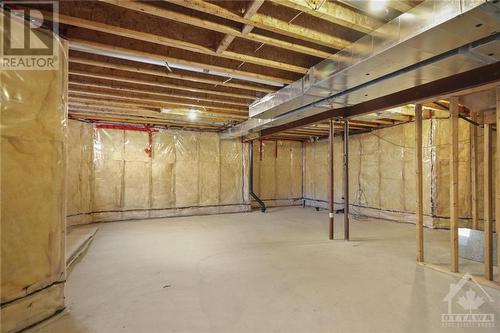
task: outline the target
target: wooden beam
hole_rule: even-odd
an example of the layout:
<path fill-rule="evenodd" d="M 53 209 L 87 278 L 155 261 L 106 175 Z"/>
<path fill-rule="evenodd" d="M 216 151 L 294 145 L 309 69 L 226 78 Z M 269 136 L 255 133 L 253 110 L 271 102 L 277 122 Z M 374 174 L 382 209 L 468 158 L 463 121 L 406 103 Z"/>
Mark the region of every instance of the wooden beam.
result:
<path fill-rule="evenodd" d="M 219 125 L 212 125 L 198 124 L 191 122 L 174 122 L 166 120 L 160 120 L 152 118 L 146 117 L 130 117 L 126 118 L 120 117 L 116 117 L 111 114 L 101 114 L 97 113 L 87 112 L 83 110 L 71 110 L 70 108 L 69 112 L 70 118 L 85 119 L 99 120 L 109 122 L 127 123 L 142 124 L 148 124 L 165 126 L 177 128 L 185 128 L 206 129 L 221 130 L 223 127 Z"/>
<path fill-rule="evenodd" d="M 479 230 L 479 220 L 478 197 L 478 183 L 479 185 L 478 176 L 478 170 L 479 166 L 478 155 L 478 130 L 476 125 L 471 124 L 469 125 L 470 131 L 470 156 L 471 166 L 470 170 L 471 174 L 471 195 L 472 225 L 472 229 Z M 474 123 L 478 121 L 478 112 L 472 112 L 471 118 Z"/>
<path fill-rule="evenodd" d="M 247 19 L 236 14 L 216 4 L 201 0 L 167 0 L 170 2 L 192 9 L 244 24 L 249 25 L 286 36 L 324 46 L 337 49 L 343 49 L 351 44 L 350 42 L 341 38 L 306 27 L 286 22 L 274 17 L 258 13 Z"/>
<path fill-rule="evenodd" d="M 70 55 L 69 62 L 93 66 L 109 68 L 141 74 L 145 74 L 164 77 L 174 79 L 190 81 L 198 83 L 202 83 L 222 87 L 228 87 L 269 93 L 270 92 L 274 92 L 276 89 L 260 86 L 228 82 L 226 83 L 222 80 L 218 80 L 214 79 L 170 72 L 163 70 L 150 69 L 139 66 L 132 66 L 115 63 L 112 62 L 92 60 L 78 57 L 74 57 Z M 254 99 L 256 98 L 255 94 L 248 93 L 242 94 L 235 93 L 227 96 L 249 99 Z M 219 92 L 215 90 L 206 89 L 205 92 L 213 94 L 224 94 L 223 92 Z M 175 89 L 183 90 L 182 85 Z M 185 87 L 188 89 L 197 89 L 195 88 Z"/>
<path fill-rule="evenodd" d="M 334 201 L 334 141 L 335 127 L 334 120 L 331 119 L 329 123 L 329 153 L 328 158 L 329 172 L 328 191 L 329 197 L 328 195 L 329 205 L 329 239 L 332 240 L 334 239 L 334 218 L 335 214 Z"/>
<path fill-rule="evenodd" d="M 75 70 L 70 70 L 68 74 L 77 76 L 90 77 L 95 79 L 112 81 L 121 82 L 132 83 L 141 85 L 158 87 L 177 90 L 186 91 L 197 93 L 213 95 L 224 96 L 236 98 L 240 98 L 249 99 L 250 95 L 245 95 L 233 93 L 228 93 L 220 91 L 203 89 L 194 88 L 178 85 L 154 81 L 145 80 L 139 79 L 134 79 L 121 76 L 105 74 L 100 74 Z M 70 77 L 70 82 L 76 82 L 71 79 Z"/>
<path fill-rule="evenodd" d="M 168 105 L 172 105 L 183 106 L 189 108 L 196 108 L 207 109 L 211 111 L 225 114 L 230 113 L 245 115 L 246 111 L 242 109 L 223 107 L 216 106 L 198 103 L 187 103 L 180 101 L 176 101 L 165 99 L 159 99 L 139 97 L 132 97 L 120 95 L 116 95 L 112 93 L 79 91 L 77 92 L 70 92 L 70 96 L 81 97 L 77 95 L 105 98 L 112 98 L 112 99 L 128 101 L 132 103 L 137 103 L 137 105 L 148 106 L 155 106 L 162 107 Z"/>
<path fill-rule="evenodd" d="M 173 109 L 167 113 L 161 113 L 159 109 L 154 110 L 128 106 L 121 106 L 106 105 L 95 101 L 91 102 L 84 102 L 71 100 L 68 104 L 69 109 L 77 109 L 95 112 L 110 112 L 114 113 L 118 116 L 128 117 L 129 116 L 144 116 L 164 118 L 173 118 L 182 120 L 186 120 L 186 116 L 188 115 L 188 110 L 184 109 Z M 244 118 L 240 116 L 230 115 L 223 115 L 214 113 L 204 112 L 198 115 L 198 119 L 204 119 L 212 121 L 229 122 L 239 122 Z"/>
<path fill-rule="evenodd" d="M 202 109 L 191 107 L 192 108 L 187 108 L 181 105 L 169 103 L 158 105 L 154 105 L 141 102 L 132 101 L 112 100 L 108 98 L 101 98 L 94 96 L 70 96 L 69 101 L 70 104 L 76 104 L 78 103 L 96 107 L 101 106 L 109 106 L 126 109 L 138 109 L 143 108 L 160 110 L 162 107 L 171 110 L 175 110 L 176 112 L 192 110 L 197 110 L 200 114 L 213 115 L 222 115 L 241 120 L 247 119 L 247 115 L 243 114 L 220 111 L 213 109 Z"/>
<path fill-rule="evenodd" d="M 252 33 L 247 33 L 245 34 L 238 30 L 229 26 L 202 19 L 166 9 L 142 2 L 125 1 L 115 0 L 100 0 L 100 1 L 143 13 L 145 13 L 175 21 L 184 23 L 218 32 L 253 41 L 263 43 L 295 52 L 297 52 L 314 56 L 325 59 L 329 57 L 333 54 L 312 48 L 266 36 Z M 253 24 L 253 23 L 245 20 L 243 23 Z M 235 14 L 231 13 L 233 17 L 235 16 L 244 19 Z M 182 2 L 177 4 L 183 4 Z"/>
<path fill-rule="evenodd" d="M 243 16 L 246 19 L 248 19 L 257 12 L 264 2 L 264 0 L 252 0 L 250 4 L 246 10 Z M 223 53 L 228 48 L 231 43 L 236 37 L 233 35 L 226 34 L 218 46 L 216 52 L 219 53 Z M 250 25 L 245 25 L 242 29 L 242 33 L 247 34 L 253 30 L 254 26 Z"/>
<path fill-rule="evenodd" d="M 459 97 L 450 97 L 450 117 L 449 121 L 450 135 L 450 157 L 449 161 L 450 175 L 450 245 L 451 249 L 450 253 L 451 257 L 451 272 L 459 272 L 458 253 L 458 225 L 459 211 L 458 207 L 459 193 L 458 180 L 459 162 L 458 123 L 459 119 Z"/>
<path fill-rule="evenodd" d="M 234 52 L 217 52 L 200 45 L 149 33 L 130 29 L 75 17 L 59 14 L 59 22 L 65 24 L 87 29 L 106 33 L 147 42 L 181 49 L 212 56 L 225 58 L 250 63 L 261 66 L 279 69 L 301 74 L 305 74 L 309 68 L 307 68 L 286 63 Z"/>
<path fill-rule="evenodd" d="M 385 110 L 396 107 L 413 103 L 422 103 L 428 100 L 435 100 L 442 96 L 453 94 L 457 94 L 457 92 L 469 91 L 495 84 L 500 80 L 500 61 L 496 63 L 484 66 L 411 88 L 407 89 L 351 106 L 329 110 L 281 125 L 272 127 L 265 129 L 260 132 L 260 136 L 266 136 L 283 131 L 319 122 L 328 119 L 338 117 L 353 117 L 368 113 Z"/>
<path fill-rule="evenodd" d="M 496 182 L 495 215 L 496 225 L 497 243 L 497 266 L 500 267 L 500 177 L 497 173 L 495 181 Z M 496 164 L 497 168 L 500 168 L 500 136 L 499 132 L 500 118 L 500 86 L 496 86 L 496 145 L 497 149 L 496 154 Z M 500 285 L 500 276 L 498 282 Z"/>
<path fill-rule="evenodd" d="M 183 59 L 167 57 L 160 54 L 140 51 L 118 46 L 112 45 L 76 38 L 70 38 L 70 46 L 76 44 L 95 50 L 107 52 L 118 53 L 125 55 L 151 59 L 162 62 L 172 63 L 199 68 L 200 70 L 203 69 L 211 70 L 224 73 L 228 76 L 234 75 L 273 82 L 280 84 L 289 84 L 294 81 L 279 77 L 262 74 L 235 69 L 187 60 Z M 240 78 L 238 79 L 245 80 Z"/>
<path fill-rule="evenodd" d="M 146 117 L 160 119 L 178 120 L 188 122 L 187 118 L 188 113 L 185 109 L 183 112 L 177 112 L 161 113 L 157 111 L 114 107 L 95 104 L 96 105 L 71 102 L 68 104 L 68 108 L 74 111 L 77 110 L 88 112 L 92 112 L 98 114 L 103 113 L 112 114 L 119 118 L 138 117 Z M 242 120 L 237 117 L 227 116 L 209 113 L 205 113 L 198 115 L 197 119 L 215 122 L 237 122 Z"/>
<path fill-rule="evenodd" d="M 415 158 L 416 164 L 415 168 L 416 172 L 416 219 L 417 233 L 416 237 L 417 241 L 417 262 L 424 262 L 424 245 L 423 222 L 423 147 L 422 130 L 423 126 L 422 121 L 422 104 L 415 104 Z"/>
<path fill-rule="evenodd" d="M 493 280 L 493 249 L 492 245 L 493 241 L 493 232 L 492 228 L 493 220 L 493 185 L 492 181 L 493 176 L 492 135 L 492 129 L 490 124 L 486 124 L 484 127 L 484 220 L 483 233 L 484 239 L 483 243 L 484 249 L 484 277 L 489 280 Z"/>
<path fill-rule="evenodd" d="M 211 104 L 201 103 L 198 101 L 194 102 L 186 101 L 171 100 L 170 98 L 165 98 L 168 97 L 162 94 L 163 98 L 159 99 L 149 96 L 134 96 L 121 94 L 115 91 L 93 91 L 81 90 L 69 89 L 69 93 L 72 95 L 78 94 L 83 95 L 116 98 L 118 99 L 135 100 L 139 102 L 166 103 L 176 104 L 189 107 L 211 108 L 221 110 L 245 114 L 246 114 L 248 109 L 244 108 L 225 106 L 219 106 Z M 181 99 L 180 97 L 175 97 Z"/>
<path fill-rule="evenodd" d="M 129 88 L 110 85 L 95 84 L 75 82 L 70 81 L 69 85 L 74 87 L 70 87 L 70 91 L 89 91 L 84 88 L 96 88 L 100 90 L 116 92 L 120 92 L 127 93 L 127 92 L 141 94 L 161 96 L 199 101 L 211 102 L 232 105 L 240 106 L 244 107 L 248 107 L 248 104 L 241 102 L 236 102 L 230 101 L 223 99 L 211 98 L 207 98 L 195 96 L 191 96 L 180 94 L 176 94 L 153 91 L 150 90 L 136 89 Z"/>
<path fill-rule="evenodd" d="M 312 7 L 311 2 L 304 0 L 271 0 L 277 4 L 284 6 L 303 12 L 307 14 L 338 25 L 364 33 L 369 33 L 381 26 L 383 22 L 358 12 L 334 2 L 324 1 L 320 7 L 316 8 Z"/>

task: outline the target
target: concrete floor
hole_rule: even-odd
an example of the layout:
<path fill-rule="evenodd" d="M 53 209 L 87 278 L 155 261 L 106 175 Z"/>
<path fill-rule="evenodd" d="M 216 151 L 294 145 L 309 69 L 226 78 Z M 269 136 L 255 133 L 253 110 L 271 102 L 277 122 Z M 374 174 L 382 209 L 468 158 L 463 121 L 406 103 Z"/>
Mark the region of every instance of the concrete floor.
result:
<path fill-rule="evenodd" d="M 327 241 L 327 213 L 309 208 L 271 208 L 268 213 L 252 213 L 121 222 L 102 224 L 89 249 L 69 274 L 66 290 L 68 309 L 65 313 L 35 328 L 30 332 L 101 332 L 105 333 L 120 332 L 338 332 L 497 332 L 500 325 L 500 289 L 484 288 L 497 302 L 481 306 L 482 312 L 496 314 L 496 329 L 441 328 L 441 313 L 446 313 L 447 306 L 443 299 L 448 292 L 450 283 L 458 281 L 453 277 L 415 264 L 415 225 L 367 219 L 351 222 L 352 242 Z M 429 257 L 443 261 L 447 256 L 448 231 L 425 230 Z M 480 266 L 468 263 L 465 267 L 475 269 Z M 339 234 L 341 219 L 339 214 Z"/>

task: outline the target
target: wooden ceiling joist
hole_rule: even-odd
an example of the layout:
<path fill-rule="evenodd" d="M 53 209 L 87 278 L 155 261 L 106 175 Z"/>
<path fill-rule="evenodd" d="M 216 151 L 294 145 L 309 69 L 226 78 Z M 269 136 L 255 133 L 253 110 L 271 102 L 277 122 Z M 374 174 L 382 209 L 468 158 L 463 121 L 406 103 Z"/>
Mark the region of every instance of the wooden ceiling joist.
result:
<path fill-rule="evenodd" d="M 88 97 L 88 96 L 104 98 L 110 98 L 121 101 L 127 101 L 133 103 L 137 103 L 137 105 L 148 106 L 168 107 L 170 105 L 180 106 L 190 108 L 197 110 L 206 110 L 223 114 L 228 114 L 247 115 L 248 113 L 245 109 L 224 107 L 210 105 L 203 103 L 186 103 L 179 101 L 164 99 L 159 99 L 139 97 L 134 97 L 118 95 L 112 93 L 94 92 L 88 92 L 78 91 L 76 92 L 70 92 L 70 97 Z"/>
<path fill-rule="evenodd" d="M 109 68 L 117 69 L 129 72 L 159 76 L 175 79 L 210 84 L 215 86 L 236 88 L 262 92 L 274 92 L 276 89 L 268 87 L 253 85 L 231 82 L 224 82 L 227 80 L 220 80 L 184 74 L 162 70 L 150 69 L 139 66 L 132 66 L 120 64 L 108 61 L 99 61 L 78 57 L 70 56 L 69 61 L 73 63 Z M 248 99 L 255 99 L 255 95 L 248 94 Z"/>
<path fill-rule="evenodd" d="M 74 70 L 70 70 L 69 74 L 78 76 L 95 78 L 96 79 L 101 79 L 120 82 L 134 83 L 135 84 L 150 86 L 179 90 L 212 95 L 224 96 L 236 98 L 249 99 L 249 95 L 244 95 L 233 93 L 228 93 L 219 91 L 204 89 L 200 89 L 188 87 L 172 84 L 154 81 L 145 80 L 139 79 L 134 79 L 126 77 L 119 76 L 106 74 L 100 74 L 89 72 Z M 70 82 L 75 82 L 70 78 Z"/>
<path fill-rule="evenodd" d="M 67 104 L 72 107 L 83 108 L 91 110 L 109 110 L 125 114 L 147 114 L 153 112 L 152 114 L 161 114 L 161 107 L 143 107 L 128 103 L 97 100 L 85 98 L 71 98 Z M 239 121 L 245 118 L 244 116 L 231 114 L 222 114 L 204 111 L 204 112 L 197 115 L 201 117 L 223 119 L 233 121 Z M 172 107 L 167 114 L 173 115 L 171 114 L 186 116 L 189 112 L 186 108 Z"/>
<path fill-rule="evenodd" d="M 100 1 L 131 10 L 179 22 L 185 23 L 202 28 L 211 30 L 256 42 L 258 42 L 300 53 L 311 55 L 323 59 L 331 56 L 333 54 L 294 43 L 253 33 L 243 33 L 237 29 L 221 24 L 191 16 L 142 2 L 111 0 L 100 0 Z M 244 21 L 240 23 L 255 25 L 250 21 L 242 18 L 235 14 L 231 13 L 232 18 L 238 17 Z M 223 17 L 220 13 L 216 16 Z"/>
<path fill-rule="evenodd" d="M 166 57 L 160 54 L 146 52 L 114 45 L 105 44 L 103 43 L 76 38 L 70 38 L 70 47 L 77 45 L 81 46 L 101 52 L 108 52 L 151 59 L 156 61 L 195 67 L 201 70 L 210 70 L 227 74 L 227 76 L 234 75 L 241 77 L 247 77 L 259 80 L 273 82 L 280 84 L 289 84 L 294 81 L 288 79 L 262 74 L 235 69 L 191 61 L 189 60 L 176 58 Z"/>
<path fill-rule="evenodd" d="M 69 84 L 70 86 L 69 91 L 86 91 L 85 88 L 94 88 L 100 91 L 108 91 L 122 93 L 130 93 L 161 96 L 184 99 L 196 101 L 211 102 L 245 107 L 249 106 L 246 103 L 229 101 L 228 100 L 213 98 L 208 98 L 169 93 L 161 92 L 139 89 L 134 89 L 110 85 L 95 84 L 75 82 L 70 81 Z"/>
<path fill-rule="evenodd" d="M 150 117 L 132 116 L 124 117 L 120 115 L 97 113 L 89 111 L 81 110 L 70 110 L 70 114 L 72 118 L 81 118 L 86 119 L 99 120 L 108 122 L 129 123 L 144 123 L 154 125 L 159 125 L 163 126 L 179 128 L 198 129 L 207 129 L 218 130 L 222 126 L 212 125 L 199 124 L 191 122 L 180 122 L 177 120 L 173 121 L 151 118 Z"/>
<path fill-rule="evenodd" d="M 250 3 L 243 16 L 246 19 L 248 19 L 255 14 L 265 1 L 263 0 L 252 0 Z M 219 44 L 216 50 L 218 54 L 224 53 L 235 38 L 235 35 L 226 34 Z M 242 34 L 247 34 L 253 30 L 254 26 L 246 24 L 242 29 Z"/>
<path fill-rule="evenodd" d="M 293 24 L 264 14 L 256 13 L 247 19 L 236 14 L 216 4 L 201 0 L 167 0 L 170 2 L 192 9 L 219 17 L 255 27 L 297 39 L 336 49 L 340 50 L 348 46 L 350 42 L 341 38 L 337 37 L 306 27 Z"/>
<path fill-rule="evenodd" d="M 158 111 L 148 110 L 143 109 L 140 111 L 136 110 L 135 112 L 131 113 L 129 109 L 114 107 L 98 105 L 78 103 L 69 103 L 68 108 L 73 111 L 81 110 L 82 111 L 88 111 L 98 113 L 100 112 L 105 113 L 112 113 L 116 115 L 123 115 L 144 116 L 156 118 L 161 119 L 168 119 L 173 120 L 188 121 L 186 112 L 168 113 L 162 113 Z M 239 119 L 230 116 L 226 116 L 214 114 L 204 113 L 203 115 L 199 115 L 197 119 L 208 121 L 225 122 L 233 122 Z"/>
<path fill-rule="evenodd" d="M 218 56 L 229 59 L 250 63 L 261 66 L 274 68 L 301 74 L 307 73 L 308 68 L 303 67 L 263 58 L 234 52 L 224 51 L 219 53 L 209 48 L 204 47 L 200 45 L 149 33 L 129 29 L 117 26 L 70 16 L 59 14 L 59 22 L 65 24 L 115 35 L 134 39 L 157 44 L 181 49 L 212 56 Z"/>
<path fill-rule="evenodd" d="M 365 33 L 369 33 L 381 26 L 383 22 L 360 13 L 337 3 L 326 0 L 318 3 L 318 8 L 312 6 L 311 1 L 303 0 L 271 0 L 279 5 L 288 7 L 305 13 L 323 20 L 361 32 Z"/>

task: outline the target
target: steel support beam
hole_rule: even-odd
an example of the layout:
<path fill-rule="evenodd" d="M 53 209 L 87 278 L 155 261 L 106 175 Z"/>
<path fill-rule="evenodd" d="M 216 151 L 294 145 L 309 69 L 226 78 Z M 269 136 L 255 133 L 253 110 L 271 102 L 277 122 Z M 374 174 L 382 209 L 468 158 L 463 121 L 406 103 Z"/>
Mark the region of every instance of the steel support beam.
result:
<path fill-rule="evenodd" d="M 412 103 L 416 103 L 439 98 L 445 96 L 465 90 L 500 81 L 500 62 L 492 64 L 454 75 L 415 87 L 404 90 L 362 103 L 356 105 L 330 110 L 281 125 L 264 129 L 260 133 L 262 137 L 269 136 L 282 131 L 304 126 L 337 117 L 351 117 L 364 114 L 388 109 Z"/>

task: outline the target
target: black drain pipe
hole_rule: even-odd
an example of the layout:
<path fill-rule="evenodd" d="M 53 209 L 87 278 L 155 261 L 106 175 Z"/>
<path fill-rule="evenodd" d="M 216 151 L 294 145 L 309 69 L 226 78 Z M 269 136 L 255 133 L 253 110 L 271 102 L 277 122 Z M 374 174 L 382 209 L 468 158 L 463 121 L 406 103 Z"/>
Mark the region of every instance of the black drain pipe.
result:
<path fill-rule="evenodd" d="M 250 141 L 249 158 L 250 169 L 249 172 L 249 191 L 252 198 L 259 204 L 260 208 L 263 213 L 266 211 L 266 207 L 264 203 L 253 191 L 253 141 L 254 140 Z"/>

